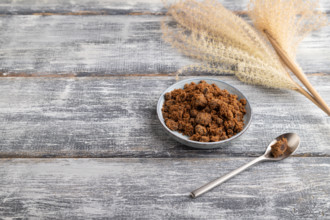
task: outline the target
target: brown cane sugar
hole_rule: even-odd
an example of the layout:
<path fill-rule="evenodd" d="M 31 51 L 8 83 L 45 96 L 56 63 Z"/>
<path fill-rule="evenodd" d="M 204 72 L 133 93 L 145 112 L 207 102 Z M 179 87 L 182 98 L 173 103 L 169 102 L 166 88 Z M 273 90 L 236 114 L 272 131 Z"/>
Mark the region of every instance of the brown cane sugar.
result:
<path fill-rule="evenodd" d="M 166 126 L 170 129 L 181 133 L 190 137 L 190 140 L 205 142 L 214 142 L 227 139 L 233 136 L 243 130 L 244 123 L 243 118 L 246 112 L 245 108 L 246 100 L 241 98 L 239 101 L 237 95 L 231 94 L 225 89 L 222 90 L 214 84 L 209 84 L 204 81 L 200 81 L 199 85 L 193 82 L 189 84 L 185 84 L 184 89 L 177 89 L 165 94 L 165 100 L 162 111 Z"/>
<path fill-rule="evenodd" d="M 271 146 L 271 152 L 273 156 L 274 157 L 276 158 L 281 156 L 283 155 L 291 152 L 289 147 L 288 146 L 287 139 L 283 137 L 281 139 L 276 142 L 276 143 Z"/>

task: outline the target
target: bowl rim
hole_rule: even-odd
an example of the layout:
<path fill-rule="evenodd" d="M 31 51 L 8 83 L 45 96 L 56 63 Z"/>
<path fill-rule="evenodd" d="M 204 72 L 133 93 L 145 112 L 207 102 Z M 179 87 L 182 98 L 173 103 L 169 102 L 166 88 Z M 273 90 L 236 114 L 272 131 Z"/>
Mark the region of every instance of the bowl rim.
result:
<path fill-rule="evenodd" d="M 194 144 L 209 145 L 213 145 L 226 143 L 231 141 L 232 140 L 237 138 L 243 134 L 248 129 L 250 125 L 252 120 L 253 112 L 252 108 L 247 98 L 246 97 L 240 90 L 233 86 L 221 80 L 213 78 L 197 77 L 196 78 L 192 78 L 181 80 L 173 84 L 165 89 L 161 94 L 158 100 L 157 105 L 157 115 L 159 120 L 164 128 L 169 132 L 174 135 L 178 138 L 184 141 Z M 160 106 L 162 98 L 166 94 L 168 89 L 172 91 L 177 84 L 185 82 L 191 82 L 197 80 L 210 80 L 217 81 L 221 83 L 225 84 L 230 87 L 239 92 L 247 102 L 248 107 L 249 105 L 250 111 L 250 117 L 247 124 L 246 124 L 244 129 L 238 133 L 231 137 L 227 139 L 215 142 L 205 142 L 195 141 L 188 139 L 184 139 L 180 136 L 177 134 L 182 134 L 178 132 L 170 130 L 166 125 L 164 121 L 165 120 L 161 120 L 160 114 L 162 114 L 161 110 L 163 106 Z"/>

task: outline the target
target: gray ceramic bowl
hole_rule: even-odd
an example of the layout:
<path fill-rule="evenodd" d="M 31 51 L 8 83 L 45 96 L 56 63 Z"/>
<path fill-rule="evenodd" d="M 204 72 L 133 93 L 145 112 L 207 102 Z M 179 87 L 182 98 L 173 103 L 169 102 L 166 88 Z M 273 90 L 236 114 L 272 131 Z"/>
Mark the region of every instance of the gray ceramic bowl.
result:
<path fill-rule="evenodd" d="M 248 100 L 239 90 L 232 86 L 222 81 L 216 79 L 208 78 L 193 78 L 191 79 L 183 80 L 171 86 L 164 91 L 161 95 L 158 101 L 157 108 L 157 114 L 160 121 L 163 127 L 168 134 L 173 138 L 179 142 L 185 145 L 196 148 L 205 149 L 211 149 L 225 146 L 231 141 L 239 137 L 246 131 L 250 124 L 252 117 L 252 110 Z M 225 89 L 232 94 L 236 94 L 239 99 L 245 98 L 247 100 L 246 109 L 246 113 L 244 117 L 244 126 L 242 131 L 228 139 L 216 142 L 201 142 L 189 140 L 189 137 L 178 132 L 170 130 L 166 125 L 161 110 L 165 101 L 164 96 L 167 92 L 171 92 L 172 90 L 181 88 L 183 89 L 185 84 L 193 82 L 197 84 L 202 80 L 203 80 L 210 84 L 215 84 L 221 89 Z"/>

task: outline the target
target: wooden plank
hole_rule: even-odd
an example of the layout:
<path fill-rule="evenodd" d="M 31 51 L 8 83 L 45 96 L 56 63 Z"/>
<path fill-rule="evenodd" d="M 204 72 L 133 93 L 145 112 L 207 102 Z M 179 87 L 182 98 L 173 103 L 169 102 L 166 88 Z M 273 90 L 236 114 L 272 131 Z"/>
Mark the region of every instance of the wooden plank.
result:
<path fill-rule="evenodd" d="M 164 14 L 166 10 L 161 0 L 132 0 L 128 1 L 108 0 L 99 0 L 95 1 L 89 0 L 73 0 L 69 1 L 63 0 L 45 0 L 41 2 L 36 0 L 15 1 L 12 0 L 0 3 L 0 14 L 13 15 L 43 14 L 47 15 L 60 14 L 67 14 L 76 15 L 83 14 L 102 15 L 106 14 L 109 15 L 128 14 L 137 15 L 147 13 Z M 233 1 L 229 0 L 219 0 L 226 7 L 232 10 L 239 11 L 245 10 L 247 5 L 247 0 L 237 0 Z M 168 3 L 176 2 L 172 0 L 169 0 Z"/>
<path fill-rule="evenodd" d="M 108 0 L 99 0 L 95 1 L 89 0 L 45 0 L 41 1 L 35 0 L 7 0 L 0 3 L 0 14 L 13 15 L 19 14 L 23 15 L 32 14 L 43 14 L 47 15 L 52 14 L 69 14 L 73 15 L 86 14 L 97 14 L 101 15 L 108 14 L 108 15 L 149 13 L 163 13 L 166 11 L 161 0 L 132 0 L 128 1 Z M 248 2 L 248 0 L 219 0 L 224 6 L 231 10 L 240 11 L 246 10 Z M 321 9 L 328 12 L 330 8 L 330 3 L 326 0 L 321 0 L 320 3 Z M 169 0 L 166 2 L 174 2 L 173 0 Z"/>
<path fill-rule="evenodd" d="M 0 76 L 14 76 L 66 75 L 90 76 L 95 75 L 138 74 L 166 74 L 175 72 L 181 67 L 198 62 L 184 56 L 162 40 L 162 34 L 160 28 L 160 21 L 165 17 L 147 15 L 139 16 L 35 16 L 24 15 L 20 16 L 0 16 L 0 25 L 1 29 L 0 36 Z M 297 58 L 304 71 L 308 73 L 329 73 L 328 63 L 330 59 L 330 45 L 327 40 L 330 33 L 330 26 L 328 26 L 308 37 L 301 45 Z"/>
<path fill-rule="evenodd" d="M 330 191 L 329 158 L 290 158 L 281 162 L 259 164 L 230 180 L 219 187 L 197 199 L 192 199 L 188 197 L 190 191 L 203 184 L 226 173 L 251 160 L 251 158 L 219 158 L 215 159 L 76 159 L 62 159 L 50 160 L 46 159 L 0 160 L 0 216 L 4 218 L 81 219 L 101 218 L 122 219 L 270 219 L 330 219 L 330 202 L 329 197 Z"/>
<path fill-rule="evenodd" d="M 156 115 L 156 104 L 162 91 L 175 82 L 175 76 L 171 77 L 129 77 L 43 78 L 0 78 L 0 132 L 0 157 L 201 157 L 242 156 L 253 156 L 261 154 L 272 139 L 285 132 L 296 132 L 302 137 L 301 149 L 297 152 L 301 156 L 329 156 L 330 130 L 329 117 L 303 96 L 295 92 L 265 88 L 244 84 L 233 77 L 226 76 L 218 77 L 241 90 L 251 102 L 254 114 L 251 126 L 240 139 L 233 141 L 232 145 L 222 149 L 201 151 L 185 147 L 170 138 L 164 133 Z M 329 89 L 330 75 L 309 77 L 311 82 L 324 98 L 326 102 L 330 103 Z"/>
<path fill-rule="evenodd" d="M 1 42 L 0 61 L 0 72 L 4 75 L 16 74 L 25 75 L 65 74 L 84 75 L 133 74 L 140 73 L 147 74 L 175 72 L 181 66 L 193 63 L 161 40 L 160 17 L 154 16 L 72 16 L 52 16 L 48 17 L 38 16 L 8 16 L 0 18 L 0 25 L 4 31 L 0 33 Z"/>

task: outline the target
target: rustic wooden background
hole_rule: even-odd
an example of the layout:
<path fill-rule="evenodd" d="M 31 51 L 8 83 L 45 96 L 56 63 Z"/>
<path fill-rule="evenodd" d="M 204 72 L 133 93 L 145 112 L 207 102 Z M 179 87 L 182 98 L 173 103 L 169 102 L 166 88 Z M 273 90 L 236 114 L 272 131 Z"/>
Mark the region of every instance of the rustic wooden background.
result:
<path fill-rule="evenodd" d="M 71 219 L 101 218 L 184 219 L 303 219 L 330 219 L 330 118 L 297 92 L 272 89 L 243 84 L 231 75 L 213 76 L 237 87 L 247 96 L 252 105 L 254 116 L 251 126 L 243 136 L 228 147 L 214 150 L 199 150 L 186 147 L 174 141 L 164 134 L 156 116 L 156 103 L 162 91 L 175 82 L 175 73 L 180 67 L 197 62 L 182 55 L 161 39 L 160 22 L 166 11 L 160 0 L 132 0 L 128 1 L 108 0 L 24 0 L 2 0 L 0 4 L 0 193 L 0 219 L 14 218 Z M 269 163 L 259 164 L 203 196 L 193 200 L 188 197 L 190 191 L 203 184 L 232 170 L 261 154 L 272 138 L 284 132 L 297 132 L 301 138 L 301 147 L 295 156 L 279 163 Z M 330 52 L 330 25 L 307 37 L 300 46 L 297 58 L 311 82 L 329 104 L 330 102 L 330 72 L 329 68 Z M 247 19 L 245 11 L 247 0 L 221 0 L 224 5 Z M 330 16 L 330 1 L 321 0 L 321 8 Z M 192 77 L 199 73 L 186 73 L 181 79 Z"/>

